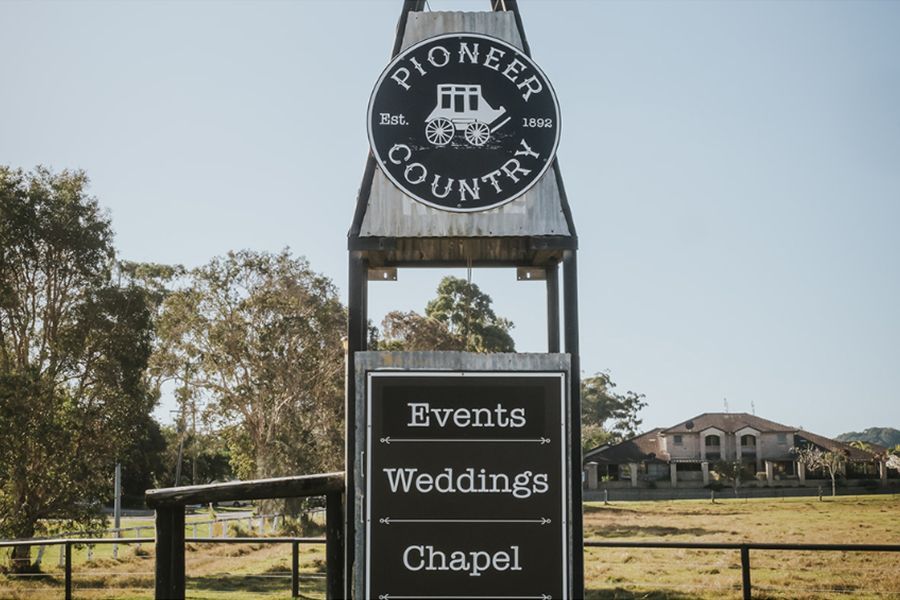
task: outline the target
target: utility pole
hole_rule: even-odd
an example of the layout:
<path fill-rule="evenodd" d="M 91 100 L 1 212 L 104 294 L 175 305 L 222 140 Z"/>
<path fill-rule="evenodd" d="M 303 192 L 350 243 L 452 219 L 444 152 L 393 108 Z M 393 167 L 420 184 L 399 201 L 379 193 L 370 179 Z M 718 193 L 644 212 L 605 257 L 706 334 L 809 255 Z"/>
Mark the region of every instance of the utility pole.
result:
<path fill-rule="evenodd" d="M 114 536 L 117 538 L 121 537 L 121 497 L 122 493 L 121 480 L 121 463 L 117 462 L 115 466 L 114 489 Z M 113 558 L 118 559 L 118 544 L 113 544 Z"/>
<path fill-rule="evenodd" d="M 179 420 L 179 445 L 174 486 L 178 487 L 180 484 L 182 469 L 183 455 L 185 432 L 185 408 L 189 393 L 188 389 L 189 365 L 187 361 L 184 368 L 183 385 L 181 390 L 180 405 L 178 410 Z M 193 475 L 195 479 L 196 474 L 194 471 Z"/>
<path fill-rule="evenodd" d="M 196 398 L 192 398 L 192 437 L 191 441 L 192 457 L 192 478 L 191 482 L 193 486 L 197 484 L 197 450 L 198 446 L 197 442 L 196 423 Z"/>
<path fill-rule="evenodd" d="M 175 481 L 174 486 L 178 487 L 180 484 L 182 465 L 183 456 L 184 436 L 183 425 L 180 429 L 180 438 L 178 454 L 177 458 L 176 467 Z"/>
<path fill-rule="evenodd" d="M 117 462 L 115 466 L 114 493 L 114 527 L 116 531 L 116 537 L 119 537 L 119 530 L 121 526 L 121 497 L 122 493 L 121 478 L 122 471 L 121 468 L 121 463 Z"/>

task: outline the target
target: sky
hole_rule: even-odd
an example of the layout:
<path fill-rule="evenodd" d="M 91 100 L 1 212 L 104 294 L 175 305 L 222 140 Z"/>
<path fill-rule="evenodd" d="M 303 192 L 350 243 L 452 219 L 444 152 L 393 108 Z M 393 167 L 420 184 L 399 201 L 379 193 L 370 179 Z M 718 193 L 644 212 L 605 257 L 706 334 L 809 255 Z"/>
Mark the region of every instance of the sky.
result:
<path fill-rule="evenodd" d="M 827 435 L 874 426 L 900 427 L 900 28 L 900 2 L 628 2 L 519 0 L 533 56 L 557 89 L 563 124 L 558 155 L 579 238 L 581 352 L 584 375 L 608 370 L 620 389 L 645 393 L 644 428 L 670 425 L 707 411 L 748 412 Z M 288 247 L 333 279 L 345 301 L 347 285 L 346 239 L 367 154 L 366 109 L 372 86 L 388 62 L 401 1 L 29 1 L 0 0 L 0 165 L 84 169 L 91 178 L 91 191 L 110 212 L 122 259 L 198 266 L 227 251 L 245 248 L 272 251 Z M 547 343 L 543 284 L 516 282 L 514 269 L 474 269 L 473 280 L 494 298 L 496 312 L 513 320 L 518 351 L 544 351 Z M 370 315 L 377 323 L 388 310 L 422 310 L 442 276 L 465 272 L 403 269 L 397 282 L 370 285 Z M 432 10 L 487 10 L 489 1 L 429 0 Z M 167 399 L 156 413 L 169 420 Z"/>

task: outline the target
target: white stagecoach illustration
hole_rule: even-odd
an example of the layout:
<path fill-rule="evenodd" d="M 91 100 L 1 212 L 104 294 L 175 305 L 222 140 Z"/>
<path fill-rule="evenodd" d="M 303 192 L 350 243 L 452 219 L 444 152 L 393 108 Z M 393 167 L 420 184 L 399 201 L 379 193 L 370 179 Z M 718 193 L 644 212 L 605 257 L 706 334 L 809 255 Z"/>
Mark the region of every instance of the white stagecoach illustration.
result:
<path fill-rule="evenodd" d="M 474 146 L 482 146 L 490 139 L 490 135 L 509 121 L 509 116 L 495 127 L 490 126 L 507 111 L 503 106 L 495 109 L 482 97 L 481 85 L 467 84 L 438 84 L 437 89 L 437 105 L 426 119 L 425 132 L 427 141 L 436 146 L 445 146 L 450 142 L 457 131 L 462 131 L 467 142 Z"/>

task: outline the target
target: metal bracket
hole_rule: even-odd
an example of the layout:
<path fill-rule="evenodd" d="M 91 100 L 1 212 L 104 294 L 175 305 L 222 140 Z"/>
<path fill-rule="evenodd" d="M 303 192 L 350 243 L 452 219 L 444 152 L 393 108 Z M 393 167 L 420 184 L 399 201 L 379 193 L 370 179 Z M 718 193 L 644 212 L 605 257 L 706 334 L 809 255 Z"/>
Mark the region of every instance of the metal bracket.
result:
<path fill-rule="evenodd" d="M 381 268 L 369 268 L 368 270 L 367 277 L 368 281 L 397 281 L 397 267 L 383 267 Z"/>
<path fill-rule="evenodd" d="M 540 267 L 517 267 L 517 281 L 542 281 L 547 279 L 547 269 Z"/>

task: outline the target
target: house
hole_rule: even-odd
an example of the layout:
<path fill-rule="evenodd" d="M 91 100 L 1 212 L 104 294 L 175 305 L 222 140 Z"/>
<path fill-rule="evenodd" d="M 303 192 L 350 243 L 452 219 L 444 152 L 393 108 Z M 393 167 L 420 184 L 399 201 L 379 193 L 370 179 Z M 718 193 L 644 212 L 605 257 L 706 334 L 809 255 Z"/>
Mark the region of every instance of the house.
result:
<path fill-rule="evenodd" d="M 587 489 L 597 489 L 600 480 L 611 483 L 613 487 L 669 486 L 674 487 L 701 487 L 709 484 L 716 464 L 722 462 L 742 462 L 742 482 L 761 481 L 769 485 L 796 485 L 807 480 L 826 477 L 825 473 L 808 473 L 791 452 L 791 448 L 809 445 L 828 451 L 842 451 L 848 459 L 844 467 L 846 477 L 862 479 L 880 478 L 884 484 L 889 474 L 885 464 L 886 449 L 872 445 L 865 449 L 745 413 L 705 413 L 667 428 L 657 428 L 619 443 L 597 447 L 584 453 L 585 481 Z"/>

